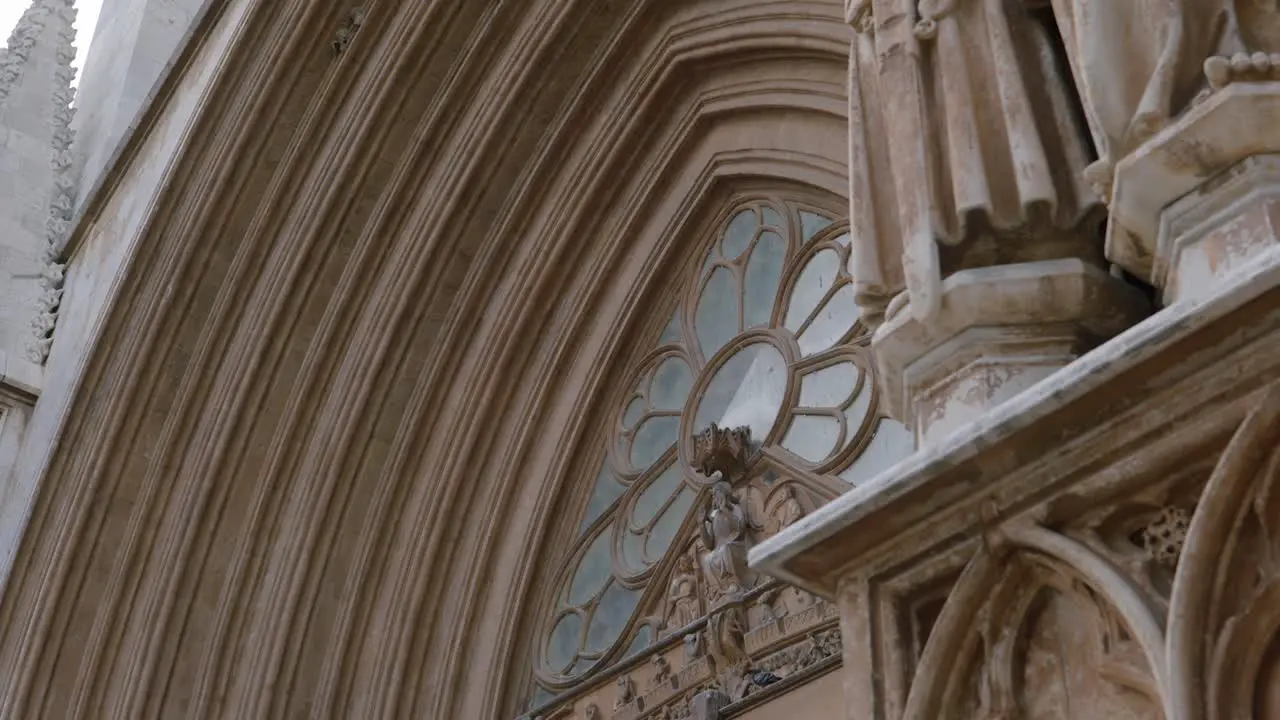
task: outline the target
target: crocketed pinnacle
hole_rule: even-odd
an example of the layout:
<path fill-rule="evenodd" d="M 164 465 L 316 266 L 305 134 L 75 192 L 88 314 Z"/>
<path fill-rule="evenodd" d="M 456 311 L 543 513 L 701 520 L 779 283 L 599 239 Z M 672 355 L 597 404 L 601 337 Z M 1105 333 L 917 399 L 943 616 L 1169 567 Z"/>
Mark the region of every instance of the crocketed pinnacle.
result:
<path fill-rule="evenodd" d="M 75 50 L 75 0 L 34 0 L 20 18 L 0 56 L 0 129 L 0 165 L 7 170 L 8 181 L 0 181 L 0 226 L 7 234 L 0 260 L 0 281 L 11 284 L 6 297 L 8 308 L 0 311 L 0 350 L 10 357 L 26 357 L 34 363 L 45 362 L 62 293 L 62 267 L 58 262 L 59 251 L 70 228 L 75 194 L 75 179 L 70 150 L 74 133 L 71 129 Z"/>

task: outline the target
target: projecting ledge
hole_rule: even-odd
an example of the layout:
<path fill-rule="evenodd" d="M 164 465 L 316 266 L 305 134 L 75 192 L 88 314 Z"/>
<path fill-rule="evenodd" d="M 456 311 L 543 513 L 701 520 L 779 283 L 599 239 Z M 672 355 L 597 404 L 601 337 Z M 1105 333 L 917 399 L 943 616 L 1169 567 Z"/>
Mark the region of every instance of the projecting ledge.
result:
<path fill-rule="evenodd" d="M 1280 337 L 1280 248 L 1273 248 L 1231 274 L 1210 294 L 1181 302 L 1160 311 L 992 410 L 978 420 L 937 441 L 823 507 L 751 551 L 748 562 L 757 569 L 828 599 L 836 599 L 838 582 L 850 576 L 874 573 L 888 564 L 907 560 L 916 544 L 903 538 L 923 532 L 935 543 L 982 533 L 986 515 L 1018 502 L 1006 481 L 1016 479 L 1017 493 L 1031 493 L 1074 469 L 1046 464 L 1045 459 L 1062 453 L 1064 448 L 1093 442 L 1109 423 L 1143 407 L 1145 400 L 1189 377 L 1194 370 L 1222 362 L 1251 336 L 1267 333 L 1271 343 Z"/>

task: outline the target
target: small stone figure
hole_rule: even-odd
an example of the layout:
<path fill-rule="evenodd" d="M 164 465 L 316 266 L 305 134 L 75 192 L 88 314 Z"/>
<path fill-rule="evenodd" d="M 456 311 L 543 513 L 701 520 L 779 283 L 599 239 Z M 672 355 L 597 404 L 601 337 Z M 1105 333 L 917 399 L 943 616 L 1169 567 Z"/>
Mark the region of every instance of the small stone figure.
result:
<path fill-rule="evenodd" d="M 671 669 L 669 663 L 663 655 L 659 654 L 653 656 L 652 663 L 654 667 L 654 673 L 651 682 L 652 688 L 657 688 L 662 686 L 670 681 L 672 677 Z"/>
<path fill-rule="evenodd" d="M 618 693 L 614 706 L 615 712 L 630 704 L 635 698 L 636 694 L 634 681 L 627 675 L 623 675 L 618 678 L 616 682 Z"/>
<path fill-rule="evenodd" d="M 702 541 L 709 551 L 703 556 L 703 569 L 710 585 L 718 596 L 734 596 L 739 595 L 754 584 L 755 574 L 747 565 L 748 544 L 746 535 L 748 520 L 746 513 L 734 498 L 731 486 L 721 480 L 713 485 L 711 495 L 703 511 L 699 529 Z"/>
<path fill-rule="evenodd" d="M 699 599 L 697 593 L 695 571 L 692 557 L 682 554 L 677 561 L 676 570 L 672 578 L 668 595 L 668 611 L 666 625 L 666 631 L 679 630 L 695 621 L 700 615 Z"/>

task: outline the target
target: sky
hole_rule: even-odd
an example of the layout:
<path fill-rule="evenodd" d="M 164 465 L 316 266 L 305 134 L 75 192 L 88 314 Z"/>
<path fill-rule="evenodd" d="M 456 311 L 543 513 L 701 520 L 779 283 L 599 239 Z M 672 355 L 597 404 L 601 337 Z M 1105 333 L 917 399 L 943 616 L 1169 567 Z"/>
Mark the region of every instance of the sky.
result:
<path fill-rule="evenodd" d="M 77 52 L 73 65 L 77 70 L 77 83 L 97 21 L 102 2 L 102 0 L 76 0 L 76 6 L 78 11 L 75 25 L 77 32 L 76 46 Z M 31 3 L 31 0 L 0 0 L 0 44 L 5 43 L 21 15 Z"/>

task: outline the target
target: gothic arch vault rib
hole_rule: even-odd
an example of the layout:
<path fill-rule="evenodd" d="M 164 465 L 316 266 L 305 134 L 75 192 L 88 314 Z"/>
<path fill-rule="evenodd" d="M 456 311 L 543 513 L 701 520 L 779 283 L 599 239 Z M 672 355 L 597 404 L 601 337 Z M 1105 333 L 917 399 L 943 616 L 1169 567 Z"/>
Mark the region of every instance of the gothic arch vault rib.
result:
<path fill-rule="evenodd" d="M 375 0 L 351 45 L 336 59 L 328 47 L 342 15 L 328 3 L 226 0 L 210 33 L 233 33 L 223 64 L 139 236 L 40 490 L 3 602 L 4 715 L 75 715 L 103 708 L 120 717 L 424 716 L 485 718 L 514 715 L 530 652 L 524 626 L 537 593 L 536 570 L 561 539 L 554 512 L 597 397 L 608 391 L 630 341 L 663 277 L 685 257 L 680 241 L 736 190 L 783 182 L 837 199 L 845 193 L 845 91 L 848 36 L 840 2 L 760 1 L 618 4 L 587 0 L 470 3 Z M 100 221 L 123 211 L 128 170 L 94 211 Z"/>

